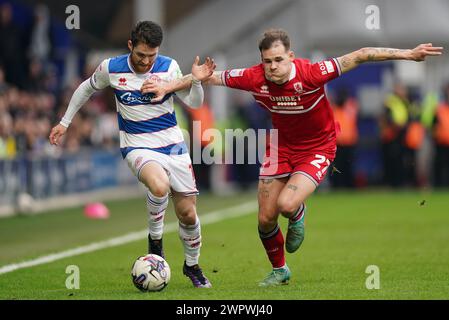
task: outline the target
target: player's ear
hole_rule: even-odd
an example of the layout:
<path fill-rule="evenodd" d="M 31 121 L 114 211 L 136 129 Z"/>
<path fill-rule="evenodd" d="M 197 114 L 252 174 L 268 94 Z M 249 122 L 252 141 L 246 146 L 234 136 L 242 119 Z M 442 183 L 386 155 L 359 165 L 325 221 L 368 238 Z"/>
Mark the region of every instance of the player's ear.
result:
<path fill-rule="evenodd" d="M 133 49 L 132 41 L 130 40 L 129 39 L 127 44 L 130 51 L 134 50 Z"/>
<path fill-rule="evenodd" d="M 293 61 L 295 59 L 295 55 L 293 51 L 290 50 L 288 54 L 290 60 Z"/>

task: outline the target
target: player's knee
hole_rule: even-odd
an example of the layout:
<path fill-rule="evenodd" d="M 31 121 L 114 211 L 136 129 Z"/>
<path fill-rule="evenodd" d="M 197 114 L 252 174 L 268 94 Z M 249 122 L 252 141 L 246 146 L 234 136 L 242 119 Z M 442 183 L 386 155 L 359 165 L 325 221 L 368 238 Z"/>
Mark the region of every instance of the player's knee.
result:
<path fill-rule="evenodd" d="M 151 162 L 144 166 L 141 170 L 140 174 L 139 179 L 149 190 L 154 196 L 158 197 L 162 197 L 166 195 L 169 191 L 170 187 L 170 183 L 167 174 L 163 168 L 158 164 Z"/>
<path fill-rule="evenodd" d="M 178 209 L 177 212 L 178 218 L 181 222 L 182 223 L 186 225 L 193 225 L 196 223 L 197 217 L 195 207 L 188 206 L 190 207 L 182 208 Z"/>
<path fill-rule="evenodd" d="M 163 197 L 168 194 L 169 190 L 169 185 L 168 178 L 165 182 L 165 179 L 159 179 L 149 178 L 144 181 L 144 183 L 152 194 L 157 197 Z"/>
<path fill-rule="evenodd" d="M 277 204 L 279 212 L 282 214 L 286 214 L 288 215 L 292 214 L 298 209 L 299 205 L 294 200 L 284 197 L 280 197 L 278 200 Z"/>
<path fill-rule="evenodd" d="M 270 230 L 276 225 L 277 221 L 275 217 L 272 217 L 268 215 L 260 214 L 259 213 L 258 219 L 259 229 L 263 230 L 261 231 Z"/>

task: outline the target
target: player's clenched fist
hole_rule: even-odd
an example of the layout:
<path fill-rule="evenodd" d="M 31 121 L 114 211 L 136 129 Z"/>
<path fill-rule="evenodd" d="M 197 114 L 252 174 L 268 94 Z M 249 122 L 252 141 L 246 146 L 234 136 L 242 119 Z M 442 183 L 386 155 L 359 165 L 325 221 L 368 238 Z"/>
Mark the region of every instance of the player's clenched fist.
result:
<path fill-rule="evenodd" d="M 60 124 L 59 124 L 52 128 L 52 129 L 49 136 L 49 140 L 52 145 L 59 145 L 59 138 L 64 135 L 67 129 L 67 128 Z"/>

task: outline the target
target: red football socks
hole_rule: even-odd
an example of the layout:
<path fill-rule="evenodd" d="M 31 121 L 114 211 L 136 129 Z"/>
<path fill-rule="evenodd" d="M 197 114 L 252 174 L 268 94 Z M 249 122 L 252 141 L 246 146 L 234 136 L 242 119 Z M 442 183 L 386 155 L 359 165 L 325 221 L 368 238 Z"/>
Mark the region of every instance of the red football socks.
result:
<path fill-rule="evenodd" d="M 259 235 L 273 268 L 280 268 L 285 265 L 284 242 L 284 238 L 279 225 L 275 225 L 277 226 L 271 231 L 267 233 L 264 233 L 259 230 Z"/>

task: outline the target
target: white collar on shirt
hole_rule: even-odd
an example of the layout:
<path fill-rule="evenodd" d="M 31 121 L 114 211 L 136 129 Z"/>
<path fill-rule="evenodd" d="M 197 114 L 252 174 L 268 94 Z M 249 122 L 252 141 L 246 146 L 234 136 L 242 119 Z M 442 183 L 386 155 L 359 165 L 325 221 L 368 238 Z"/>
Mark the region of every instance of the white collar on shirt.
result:
<path fill-rule="evenodd" d="M 289 81 L 295 78 L 296 76 L 296 67 L 294 62 L 291 62 L 292 66 L 289 78 Z"/>

